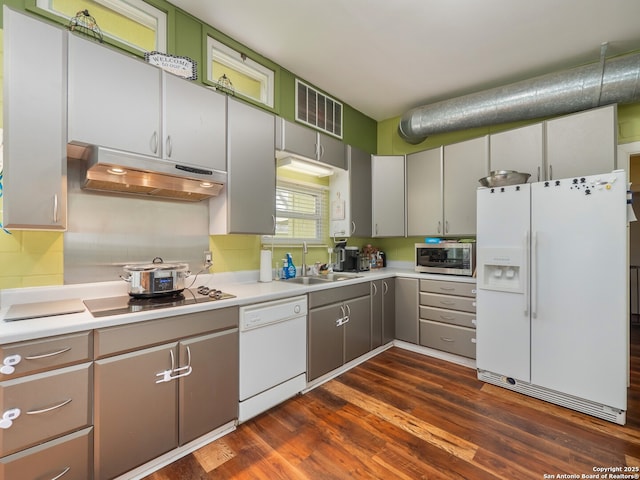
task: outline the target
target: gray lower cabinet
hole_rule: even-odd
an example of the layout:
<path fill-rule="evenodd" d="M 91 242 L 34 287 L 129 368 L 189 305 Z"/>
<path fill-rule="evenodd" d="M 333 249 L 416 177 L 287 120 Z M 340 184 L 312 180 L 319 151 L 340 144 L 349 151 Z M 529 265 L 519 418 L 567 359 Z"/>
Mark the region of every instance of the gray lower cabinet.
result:
<path fill-rule="evenodd" d="M 54 478 L 64 473 L 64 478 L 78 479 L 91 479 L 90 465 L 92 434 L 92 407 L 90 387 L 93 383 L 93 374 L 90 345 L 91 332 L 82 332 L 73 334 L 2 345 L 0 349 L 3 365 L 13 365 L 14 372 L 0 372 L 0 413 L 11 422 L 0 429 L 0 477 L 4 480 L 14 480 Z"/>
<path fill-rule="evenodd" d="M 395 338 L 404 341 L 416 344 L 419 342 L 419 314 L 418 310 L 419 298 L 419 280 L 410 278 L 395 278 Z"/>
<path fill-rule="evenodd" d="M 370 351 L 371 341 L 371 318 L 370 287 L 368 282 L 355 285 L 309 293 L 308 335 L 308 351 L 307 380 L 311 381 L 349 362 Z"/>
<path fill-rule="evenodd" d="M 371 282 L 371 348 L 374 349 L 390 342 L 395 338 L 395 278 L 388 278 Z"/>
<path fill-rule="evenodd" d="M 46 479 L 83 480 L 92 479 L 91 459 L 92 443 L 92 426 L 84 429 L 17 453 L 0 459 L 0 477 L 4 480 Z"/>
<path fill-rule="evenodd" d="M 66 188 L 66 130 L 67 96 L 66 70 L 67 60 L 66 31 L 61 28 L 57 28 L 5 7 L 3 20 L 4 36 L 3 80 L 4 92 L 4 132 L 3 155 L 4 160 L 3 221 L 6 228 L 23 229 L 63 230 L 67 227 Z"/>
<path fill-rule="evenodd" d="M 96 480 L 110 479 L 124 473 L 237 418 L 238 398 L 238 309 L 234 307 L 97 330 L 95 336 L 95 441 L 94 470 Z"/>
<path fill-rule="evenodd" d="M 472 358 L 476 357 L 475 338 L 476 306 L 475 302 L 476 290 L 475 283 L 429 280 L 420 280 L 420 345 Z"/>
<path fill-rule="evenodd" d="M 220 196 L 210 199 L 210 234 L 236 233 L 273 235 L 275 226 L 275 208 L 276 175 L 274 131 L 275 127 L 275 117 L 269 113 L 229 97 L 227 107 L 227 157 L 228 181 Z"/>

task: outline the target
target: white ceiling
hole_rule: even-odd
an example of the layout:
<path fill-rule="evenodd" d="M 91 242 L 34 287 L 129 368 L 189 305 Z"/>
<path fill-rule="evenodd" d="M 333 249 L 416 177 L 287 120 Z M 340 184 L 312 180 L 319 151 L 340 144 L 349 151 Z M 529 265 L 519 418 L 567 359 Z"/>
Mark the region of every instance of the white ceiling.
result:
<path fill-rule="evenodd" d="M 608 42 L 607 57 L 640 49 L 640 0 L 450 0 L 169 0 L 175 5 L 377 121 L 401 115 L 410 108 L 586 63 L 599 62 L 602 42 Z"/>

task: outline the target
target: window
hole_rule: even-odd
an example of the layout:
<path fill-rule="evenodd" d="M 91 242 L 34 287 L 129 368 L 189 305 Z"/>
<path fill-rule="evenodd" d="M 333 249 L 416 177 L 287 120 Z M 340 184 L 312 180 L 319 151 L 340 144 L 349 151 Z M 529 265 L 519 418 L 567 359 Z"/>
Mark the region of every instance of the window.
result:
<path fill-rule="evenodd" d="M 207 79 L 214 84 L 219 84 L 223 90 L 231 88 L 233 92 L 273 108 L 274 104 L 274 83 L 275 75 L 274 71 L 250 59 L 243 53 L 238 52 L 208 36 L 207 38 L 208 60 L 209 68 L 207 74 Z"/>
<path fill-rule="evenodd" d="M 342 138 L 342 104 L 318 91 L 296 78 L 296 119 L 300 121 L 339 138 Z"/>
<path fill-rule="evenodd" d="M 110 38 L 142 52 L 155 51 L 166 52 L 167 22 L 166 13 L 140 0 L 37 0 L 38 7 L 65 19 L 67 24 L 78 12 L 87 9 L 96 22 L 105 37 Z"/>
<path fill-rule="evenodd" d="M 328 197 L 326 188 L 319 186 L 304 185 L 282 181 L 279 181 L 276 190 L 276 232 L 273 240 L 285 242 L 290 241 L 302 241 L 322 243 L 326 241 L 326 235 L 327 227 L 326 216 Z"/>

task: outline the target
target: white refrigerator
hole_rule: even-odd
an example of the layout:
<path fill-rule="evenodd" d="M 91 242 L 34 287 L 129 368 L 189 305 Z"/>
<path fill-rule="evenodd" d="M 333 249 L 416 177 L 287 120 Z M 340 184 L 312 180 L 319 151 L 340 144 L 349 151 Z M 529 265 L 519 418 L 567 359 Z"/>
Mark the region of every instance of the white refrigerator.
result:
<path fill-rule="evenodd" d="M 477 194 L 477 365 L 478 379 L 617 423 L 624 424 L 627 400 L 628 360 L 628 292 L 626 175 L 623 170 L 605 174 L 494 188 L 479 188 Z"/>

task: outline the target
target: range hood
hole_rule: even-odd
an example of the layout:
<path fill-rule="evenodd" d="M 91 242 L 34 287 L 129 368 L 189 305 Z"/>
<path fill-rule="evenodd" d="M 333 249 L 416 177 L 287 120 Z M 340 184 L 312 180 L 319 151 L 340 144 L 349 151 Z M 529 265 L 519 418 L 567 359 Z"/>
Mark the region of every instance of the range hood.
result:
<path fill-rule="evenodd" d="M 168 160 L 125 152 L 98 146 L 80 146 L 68 143 L 67 150 L 68 157 L 86 161 L 86 174 L 82 185 L 83 189 L 131 194 L 195 202 L 217 196 L 226 182 L 227 173 L 220 171 L 179 164 Z"/>

